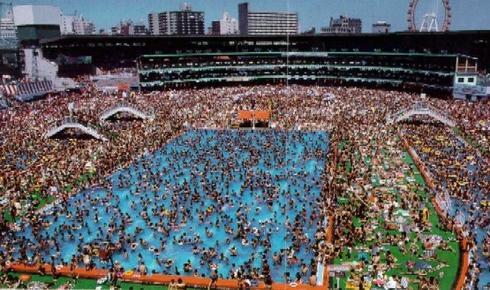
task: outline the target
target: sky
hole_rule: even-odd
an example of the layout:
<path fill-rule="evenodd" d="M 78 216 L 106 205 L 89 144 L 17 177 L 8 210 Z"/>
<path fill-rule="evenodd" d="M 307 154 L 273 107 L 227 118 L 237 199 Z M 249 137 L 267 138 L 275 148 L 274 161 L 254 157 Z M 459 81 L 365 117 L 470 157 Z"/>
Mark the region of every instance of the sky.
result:
<path fill-rule="evenodd" d="M 134 21 L 143 21 L 147 26 L 147 15 L 151 12 L 158 12 L 170 10 L 179 10 L 181 3 L 186 2 L 192 5 L 193 10 L 204 11 L 206 27 L 210 26 L 211 21 L 220 19 L 224 11 L 229 12 L 232 17 L 238 18 L 237 5 L 245 0 L 11 0 L 13 5 L 36 4 L 59 6 L 65 14 L 73 14 L 75 11 L 94 23 L 98 29 L 103 28 L 108 29 L 122 20 L 130 19 Z M 299 16 L 300 32 L 313 27 L 319 28 L 327 26 L 331 17 L 337 17 L 341 14 L 362 19 L 364 32 L 370 32 L 372 23 L 379 20 L 391 23 L 393 31 L 403 31 L 407 29 L 406 18 L 409 0 L 249 0 L 249 10 L 254 11 L 286 11 L 297 12 Z M 452 23 L 451 30 L 490 29 L 490 0 L 450 0 L 452 8 Z M 436 12 L 442 20 L 443 14 L 441 0 L 419 0 L 416 20 L 418 27 L 422 21 L 422 16 L 427 13 Z"/>

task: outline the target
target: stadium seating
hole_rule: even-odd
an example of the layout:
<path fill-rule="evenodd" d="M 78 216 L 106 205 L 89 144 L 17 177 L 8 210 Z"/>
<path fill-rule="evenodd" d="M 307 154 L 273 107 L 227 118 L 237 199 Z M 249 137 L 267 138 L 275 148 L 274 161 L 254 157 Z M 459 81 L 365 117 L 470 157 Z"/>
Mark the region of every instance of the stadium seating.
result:
<path fill-rule="evenodd" d="M 50 92 L 53 90 L 53 85 L 51 81 L 37 81 L 35 82 L 25 82 L 17 84 L 9 84 L 0 86 L 0 90 L 1 90 L 3 94 L 15 97 L 18 101 L 29 101 L 37 97 L 41 96 Z"/>
<path fill-rule="evenodd" d="M 281 82 L 326 84 L 340 82 L 344 84 L 397 87 L 414 87 L 430 90 L 447 92 L 451 90 L 454 73 L 453 55 L 447 55 L 364 53 L 357 53 L 271 52 L 264 53 L 260 52 L 246 53 L 218 53 L 159 55 L 150 55 L 142 56 L 139 60 L 139 73 L 142 90 L 160 89 L 165 87 L 192 86 L 233 83 L 254 83 L 265 82 L 274 83 Z"/>

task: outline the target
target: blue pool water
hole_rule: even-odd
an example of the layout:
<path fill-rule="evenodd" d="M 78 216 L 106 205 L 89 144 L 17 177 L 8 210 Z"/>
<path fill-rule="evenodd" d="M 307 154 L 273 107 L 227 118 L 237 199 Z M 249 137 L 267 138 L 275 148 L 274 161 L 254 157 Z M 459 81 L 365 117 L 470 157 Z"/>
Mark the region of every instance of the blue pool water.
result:
<path fill-rule="evenodd" d="M 165 147 L 151 154 L 147 154 L 128 168 L 115 173 L 109 178 L 113 188 L 96 188 L 81 192 L 69 199 L 66 205 L 57 205 L 45 211 L 42 220 L 50 223 L 36 233 L 31 226 L 26 226 L 16 233 L 17 238 L 26 237 L 23 243 L 31 245 L 26 253 L 31 258 L 38 249 L 47 262 L 53 254 L 56 263 L 69 263 L 74 255 L 80 255 L 86 245 L 99 245 L 109 242 L 122 247 L 113 254 L 113 260 L 120 262 L 125 269 L 134 269 L 143 261 L 149 272 L 192 275 L 184 272 L 183 266 L 188 260 L 200 275 L 210 275 L 210 264 L 217 264 L 219 274 L 223 277 L 230 277 L 231 271 L 241 266 L 249 272 L 256 268 L 260 274 L 264 261 L 270 266 L 273 280 L 283 281 L 284 272 L 290 272 L 293 278 L 304 262 L 311 270 L 315 262 L 312 247 L 315 242 L 315 234 L 321 223 L 320 212 L 321 177 L 324 171 L 328 146 L 328 136 L 327 132 L 269 131 L 235 131 L 193 130 L 173 140 Z M 93 257 L 96 266 L 106 268 L 110 264 Z M 49 246 L 40 249 L 39 240 L 47 240 Z M 274 253 L 280 257 L 280 264 L 272 262 Z M 286 263 L 288 256 L 296 258 L 296 263 Z M 170 267 L 164 264 L 169 258 L 174 262 Z M 235 247 L 238 255 L 232 256 L 230 250 Z M 217 252 L 214 258 L 209 252 Z"/>

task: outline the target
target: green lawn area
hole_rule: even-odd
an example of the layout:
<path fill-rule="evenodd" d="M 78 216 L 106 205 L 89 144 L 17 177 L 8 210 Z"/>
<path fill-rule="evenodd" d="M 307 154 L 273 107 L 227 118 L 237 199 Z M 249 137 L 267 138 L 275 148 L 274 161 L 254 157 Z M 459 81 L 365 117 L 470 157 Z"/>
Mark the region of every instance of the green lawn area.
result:
<path fill-rule="evenodd" d="M 430 212 L 429 219 L 431 226 L 431 230 L 423 233 L 428 234 L 438 235 L 442 237 L 444 241 L 448 241 L 448 250 L 444 251 L 440 249 L 436 249 L 436 257 L 433 259 L 425 259 L 423 256 L 424 250 L 421 242 L 414 243 L 414 246 L 417 250 L 415 255 L 408 254 L 403 254 L 397 245 L 382 244 L 383 249 L 380 254 L 382 264 L 386 262 L 385 255 L 388 250 L 396 257 L 396 266 L 392 269 L 384 273 L 389 276 L 404 276 L 410 278 L 410 289 L 418 289 L 417 276 L 409 273 L 406 265 L 407 261 L 422 262 L 428 263 L 433 268 L 426 271 L 427 277 L 436 277 L 439 281 L 440 289 L 451 289 L 453 282 L 456 280 L 459 262 L 459 245 L 454 234 L 451 232 L 445 231 L 440 228 L 439 219 L 426 193 L 424 180 L 408 153 L 404 152 L 403 159 L 404 163 L 410 167 L 409 171 L 404 172 L 405 176 L 403 183 L 406 184 L 413 183 L 417 184 L 417 192 L 422 199 Z M 350 254 L 346 250 L 339 255 L 332 263 L 335 264 L 358 261 L 360 251 L 366 254 L 369 261 L 371 257 L 369 249 L 374 243 L 377 240 L 375 234 L 380 232 L 383 237 L 398 235 L 402 235 L 396 230 L 386 230 L 384 227 L 384 221 L 382 216 L 369 220 L 375 222 L 378 226 L 373 233 L 368 234 L 366 243 L 362 244 L 357 243 Z M 374 187 L 380 186 L 380 177 L 377 175 L 373 175 L 371 180 Z M 340 288 L 345 290 L 349 272 L 346 277 L 340 279 Z M 360 227 L 363 221 L 356 217 L 352 221 L 354 227 Z M 400 200 L 397 189 L 391 187 L 388 192 L 395 195 L 396 199 Z M 367 166 L 371 165 L 371 158 L 367 157 L 362 160 Z M 338 198 L 339 205 L 349 202 L 346 198 Z M 410 241 L 415 241 L 416 233 L 410 232 Z M 386 152 L 382 151 L 385 158 Z M 368 271 L 366 266 L 363 271 Z"/>
<path fill-rule="evenodd" d="M 34 208 L 37 209 L 44 207 L 47 204 L 52 203 L 55 199 L 54 197 L 49 195 L 46 197 L 45 198 L 40 195 L 40 193 L 35 191 L 36 192 L 31 193 L 31 198 L 33 201 L 35 200 L 39 201 L 39 205 Z M 11 217 L 10 211 L 6 209 L 3 213 L 4 220 L 10 223 L 14 221 L 12 215 Z M 23 215 L 23 213 L 20 213 L 20 215 Z"/>
<path fill-rule="evenodd" d="M 41 196 L 40 190 L 35 190 L 30 193 L 30 199 L 33 201 L 37 200 L 39 203 L 35 208 L 36 210 L 41 208 L 48 204 L 49 204 L 55 201 L 55 197 L 50 195 L 46 197 Z M 91 171 L 81 175 L 75 182 L 75 186 L 80 186 L 87 183 L 95 175 Z M 14 221 L 10 213 L 9 209 L 5 209 L 3 213 L 4 220 L 10 223 Z M 71 192 L 73 186 L 69 185 L 64 188 L 64 192 Z M 17 219 L 26 213 L 20 212 L 18 215 Z"/>
<path fill-rule="evenodd" d="M 339 150 L 344 150 L 342 149 L 346 148 L 344 147 L 350 143 L 346 140 L 341 140 L 343 141 L 339 142 L 338 147 Z"/>
<path fill-rule="evenodd" d="M 350 161 L 351 160 L 347 160 L 345 163 L 346 172 L 349 174 L 351 173 L 352 169 L 352 165 Z"/>

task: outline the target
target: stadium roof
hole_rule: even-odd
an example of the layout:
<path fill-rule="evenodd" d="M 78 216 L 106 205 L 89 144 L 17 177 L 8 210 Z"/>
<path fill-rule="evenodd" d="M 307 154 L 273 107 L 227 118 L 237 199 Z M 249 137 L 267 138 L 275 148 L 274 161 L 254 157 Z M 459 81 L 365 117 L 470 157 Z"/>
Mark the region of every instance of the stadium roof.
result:
<path fill-rule="evenodd" d="M 40 40 L 40 43 L 50 43 L 62 40 L 71 40 L 75 39 L 80 40 L 84 40 L 115 39 L 113 40 L 130 39 L 134 40 L 143 39 L 151 40 L 149 39 L 286 39 L 288 36 L 284 35 L 240 35 L 235 35 L 156 35 L 69 35 L 53 38 Z M 359 33 L 361 34 L 345 33 L 317 34 L 313 35 L 307 34 L 299 34 L 289 35 L 290 39 L 310 38 L 333 38 L 337 37 L 354 38 L 391 37 L 401 36 L 424 37 L 439 37 L 459 35 L 473 35 L 490 36 L 490 30 L 464 30 L 462 31 L 436 32 L 404 32 L 380 33 Z"/>

